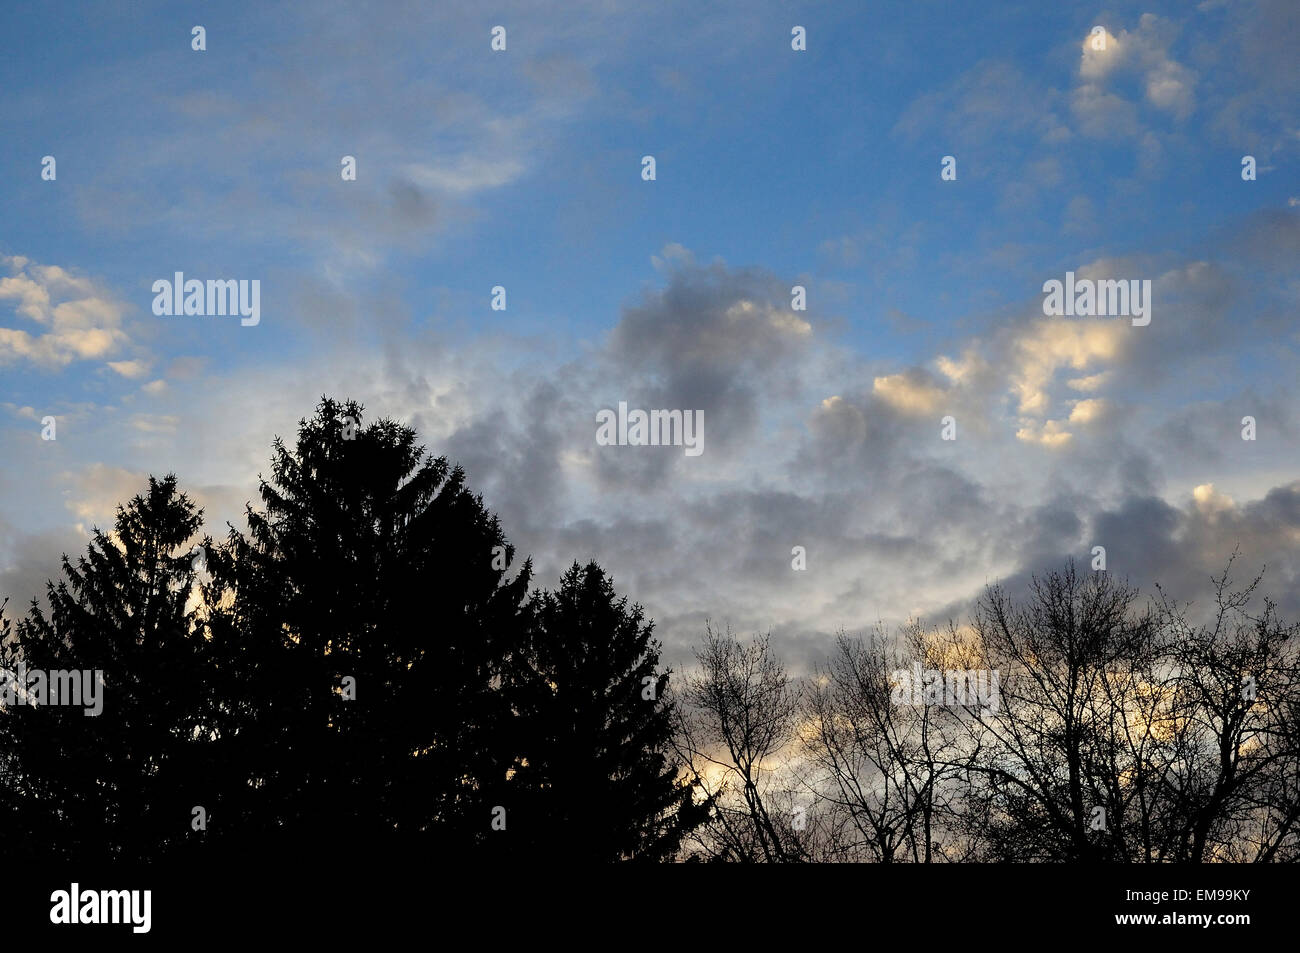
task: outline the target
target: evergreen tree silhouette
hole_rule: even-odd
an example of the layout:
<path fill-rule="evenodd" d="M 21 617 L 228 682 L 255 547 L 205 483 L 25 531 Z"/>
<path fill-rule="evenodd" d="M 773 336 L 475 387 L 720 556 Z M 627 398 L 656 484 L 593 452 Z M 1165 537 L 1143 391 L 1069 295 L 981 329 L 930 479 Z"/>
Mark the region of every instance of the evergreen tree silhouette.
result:
<path fill-rule="evenodd" d="M 412 429 L 385 419 L 363 426 L 361 406 L 324 398 L 291 449 L 277 439 L 259 508 L 247 507 L 248 533 L 232 529 L 221 547 L 205 539 L 201 561 L 190 548 L 202 516 L 169 475 L 120 508 L 112 535 L 97 530 L 84 559 L 63 562 L 63 581 L 48 586 L 49 613 L 36 605 L 14 625 L 0 617 L 0 663 L 7 669 L 104 671 L 103 714 L 88 718 L 81 707 L 9 705 L 0 712 L 0 815 L 7 857 L 151 860 L 199 850 L 208 859 L 366 860 L 419 849 L 426 856 L 529 857 L 585 862 L 668 859 L 707 814 L 669 757 L 672 722 L 658 647 L 640 607 L 619 598 L 599 565 L 572 566 L 556 591 L 528 595 L 532 564 L 510 568 L 515 552 L 460 470 L 423 452 Z M 205 809 L 206 829 L 191 826 L 194 807 Z"/>
<path fill-rule="evenodd" d="M 28 615 L 12 626 L 5 621 L 0 657 L 14 701 L 0 713 L 0 750 L 6 752 L 0 786 L 6 858 L 12 861 L 60 859 L 91 861 L 155 859 L 201 842 L 202 836 L 191 829 L 191 811 L 211 789 L 208 755 L 216 718 L 205 674 L 207 650 L 189 605 L 196 570 L 186 544 L 201 526 L 201 515 L 170 475 L 161 480 L 150 478 L 147 492 L 118 507 L 113 535 L 96 529 L 84 558 L 62 560 L 62 581 L 47 583 L 48 614 L 34 599 Z M 89 716 L 86 696 L 80 705 L 34 705 L 17 701 L 24 687 L 14 677 L 20 664 L 45 673 L 102 671 L 101 713 Z"/>
<path fill-rule="evenodd" d="M 248 536 L 234 530 L 214 564 L 215 585 L 208 591 L 213 641 L 225 663 L 223 695 L 238 700 L 242 714 L 229 759 L 244 775 L 233 807 L 246 840 L 253 836 L 269 850 L 344 859 L 350 854 L 433 846 L 443 851 L 470 851 L 491 833 L 491 810 L 513 759 L 507 703 L 497 686 L 502 668 L 526 638 L 523 611 L 532 567 L 527 561 L 510 580 L 506 568 L 514 554 L 494 517 L 466 487 L 462 469 L 426 455 L 411 428 L 384 419 L 362 427 L 362 407 L 323 398 L 311 420 L 302 420 L 293 450 L 275 440 L 271 478 L 261 483 L 262 509 L 247 509 Z"/>
<path fill-rule="evenodd" d="M 598 564 L 573 563 L 556 591 L 536 593 L 531 602 L 533 623 L 527 654 L 519 657 L 507 685 L 522 727 L 523 762 L 514 774 L 509 797 L 513 821 L 507 829 L 514 850 L 534 857 L 580 864 L 628 859 L 654 861 L 672 859 L 686 834 L 706 819 L 710 807 L 694 801 L 692 785 L 678 781 L 676 764 L 670 758 L 672 727 L 671 706 L 665 696 L 670 674 L 658 671 L 660 644 L 651 638 L 653 623 L 644 620 L 642 607 L 617 596 L 612 583 Z"/>

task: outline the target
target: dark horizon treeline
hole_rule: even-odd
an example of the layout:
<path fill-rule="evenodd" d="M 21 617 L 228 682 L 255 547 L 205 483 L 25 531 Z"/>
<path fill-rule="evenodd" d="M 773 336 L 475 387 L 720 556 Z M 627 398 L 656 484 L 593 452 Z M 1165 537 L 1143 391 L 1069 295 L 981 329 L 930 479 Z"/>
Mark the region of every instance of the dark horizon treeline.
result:
<path fill-rule="evenodd" d="M 14 860 L 145 861 L 174 857 L 284 858 L 330 863 L 395 855 L 542 858 L 580 863 L 629 858 L 660 860 L 677 855 L 683 834 L 707 813 L 672 759 L 670 714 L 657 644 L 639 608 L 618 597 L 600 566 L 573 564 L 553 592 L 530 592 L 532 561 L 513 567 L 514 550 L 459 468 L 424 453 L 413 430 L 386 419 L 363 426 L 361 406 L 324 399 L 290 450 L 277 438 L 259 508 L 246 507 L 247 529 L 192 547 L 202 517 L 171 476 L 149 480 L 148 490 L 118 509 L 114 535 L 97 530 L 84 557 L 63 562 L 63 580 L 47 585 L 48 612 L 34 601 L 26 616 L 3 624 L 0 663 L 6 670 L 104 670 L 103 712 L 89 717 L 78 707 L 16 705 L 0 712 L 0 848 Z"/>
<path fill-rule="evenodd" d="M 828 660 L 806 679 L 792 680 L 764 637 L 745 643 L 709 630 L 699 652 L 702 673 L 687 678 L 678 739 L 685 759 L 714 803 L 714 822 L 701 833 L 705 856 L 742 861 L 1243 863 L 1300 861 L 1300 626 L 1281 622 L 1270 599 L 1251 612 L 1260 578 L 1235 589 L 1228 577 L 1235 555 L 1213 583 L 1209 617 L 1196 619 L 1163 592 L 1140 609 L 1136 589 L 1104 572 L 1078 573 L 1073 563 L 1031 581 L 1028 597 L 1017 603 L 1000 584 L 987 587 L 968 626 L 928 630 L 913 622 L 893 641 L 879 628 L 867 640 L 840 636 Z M 934 693 L 909 696 L 899 675 L 915 666 L 938 673 L 998 673 L 996 705 Z"/>
<path fill-rule="evenodd" d="M 1021 603 L 995 585 L 983 595 L 970 626 L 839 639 L 825 665 L 807 678 L 792 679 L 762 637 L 744 643 L 708 629 L 693 673 L 670 677 L 640 606 L 628 604 L 599 565 L 574 563 L 553 590 L 534 589 L 531 559 L 519 564 L 498 522 L 447 459 L 429 457 L 410 428 L 386 419 L 363 425 L 360 405 L 323 399 L 290 448 L 278 439 L 246 527 L 194 546 L 203 516 L 169 475 L 118 509 L 114 533 L 100 532 L 23 617 L 0 619 L 0 668 L 104 671 L 103 713 L 89 718 L 80 707 L 14 705 L 0 710 L 0 845 L 11 860 L 139 861 L 225 857 L 331 863 L 366 857 L 518 859 L 577 864 L 614 861 L 1297 861 L 1300 857 L 1300 627 L 1278 619 L 1271 601 L 1251 611 L 1258 582 L 1233 590 L 1225 570 L 1210 621 L 1196 621 L 1165 595 L 1139 608 L 1136 591 L 1105 573 L 1077 574 L 1073 565 L 1038 580 Z M 922 668 L 998 673 L 996 704 L 944 704 L 940 697 L 900 702 L 895 671 Z"/>

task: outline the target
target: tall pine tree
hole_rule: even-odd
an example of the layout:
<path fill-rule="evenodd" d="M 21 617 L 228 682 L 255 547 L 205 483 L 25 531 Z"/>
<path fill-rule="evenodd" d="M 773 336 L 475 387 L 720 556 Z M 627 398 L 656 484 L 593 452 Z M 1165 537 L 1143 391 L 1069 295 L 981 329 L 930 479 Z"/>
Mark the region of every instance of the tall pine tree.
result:
<path fill-rule="evenodd" d="M 492 811 L 513 759 L 507 703 L 496 688 L 504 662 L 517 652 L 525 636 L 523 612 L 531 570 L 527 562 L 508 579 L 513 552 L 494 517 L 466 487 L 462 469 L 425 453 L 412 429 L 386 419 L 362 426 L 362 407 L 325 398 L 312 419 L 301 421 L 295 447 L 275 442 L 271 476 L 261 484 L 262 509 L 248 508 L 249 535 L 233 531 L 214 568 L 217 583 L 209 593 L 213 640 L 233 662 L 228 679 L 246 710 L 235 762 L 248 772 L 241 816 L 273 848 L 335 856 L 421 846 L 456 852 L 472 850 L 491 834 Z"/>
<path fill-rule="evenodd" d="M 660 647 L 640 606 L 618 597 L 609 578 L 597 563 L 575 564 L 565 573 L 557 590 L 535 594 L 531 603 L 533 624 L 527 653 L 519 657 L 506 686 L 521 724 L 522 764 L 512 776 L 510 840 L 515 851 L 534 858 L 585 864 L 625 860 L 658 861 L 674 857 L 684 836 L 707 817 L 708 805 L 696 801 L 694 788 L 680 779 L 671 752 L 672 717 L 665 695 L 670 673 L 658 671 Z"/>
<path fill-rule="evenodd" d="M 0 659 L 11 700 L 0 713 L 0 749 L 6 753 L 0 789 L 5 825 L 6 856 L 11 860 L 63 858 L 86 862 L 157 859 L 203 841 L 192 825 L 192 807 L 210 803 L 216 784 L 208 756 L 217 727 L 206 671 L 208 649 L 196 625 L 191 602 L 196 567 L 187 546 L 200 527 L 201 515 L 170 474 L 118 509 L 113 534 L 96 529 L 86 555 L 74 562 L 64 556 L 61 581 L 47 584 L 48 613 L 36 601 L 11 630 L 6 622 Z M 49 692 L 41 705 L 35 671 L 49 683 L 57 679 L 70 686 L 63 673 L 81 674 L 81 705 L 55 704 Z M 86 693 L 103 673 L 94 714 Z"/>

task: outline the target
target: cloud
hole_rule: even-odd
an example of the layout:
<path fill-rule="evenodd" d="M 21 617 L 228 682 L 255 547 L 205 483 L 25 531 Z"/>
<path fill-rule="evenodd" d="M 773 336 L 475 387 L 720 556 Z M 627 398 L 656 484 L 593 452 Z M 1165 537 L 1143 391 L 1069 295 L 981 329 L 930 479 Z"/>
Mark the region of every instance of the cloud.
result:
<path fill-rule="evenodd" d="M 96 462 L 76 471 L 62 474 L 67 487 L 65 504 L 78 520 L 77 530 L 83 536 L 88 536 L 91 528 L 96 526 L 102 529 L 112 528 L 117 507 L 141 492 L 148 485 L 148 474 L 126 468 Z"/>
<path fill-rule="evenodd" d="M 1213 483 L 1207 483 L 1196 486 L 1193 490 L 1193 498 L 1197 507 L 1202 513 L 1211 514 L 1234 510 L 1236 507 L 1234 501 L 1227 495 L 1216 491 Z"/>
<path fill-rule="evenodd" d="M 1096 36 L 1091 30 L 1081 43 L 1082 59 L 1079 68 L 1079 75 L 1091 81 L 1101 80 L 1117 68 L 1122 61 L 1127 44 L 1102 27 L 1102 35 Z"/>
<path fill-rule="evenodd" d="M 0 602 L 10 598 L 4 614 L 11 619 L 24 613 L 32 599 L 39 599 L 44 595 L 46 583 L 59 575 L 60 560 L 63 553 L 76 554 L 84 545 L 84 536 L 69 527 L 58 527 L 32 533 L 22 532 L 0 517 Z"/>
<path fill-rule="evenodd" d="M 1147 99 L 1158 108 L 1171 112 L 1179 118 L 1186 118 L 1195 109 L 1195 98 L 1194 94 L 1195 74 L 1188 68 L 1171 60 L 1164 59 L 1147 72 L 1145 79 L 1145 87 Z"/>
<path fill-rule="evenodd" d="M 1097 50 L 1091 32 L 1082 42 L 1075 86 L 1070 95 L 1071 113 L 1080 132 L 1091 138 L 1109 140 L 1139 140 L 1141 169 L 1148 175 L 1157 173 L 1163 149 L 1159 138 L 1143 128 L 1137 104 L 1139 100 L 1179 121 L 1187 120 L 1197 108 L 1197 72 L 1173 58 L 1169 52 L 1179 33 L 1174 23 L 1147 12 L 1134 30 L 1121 29 L 1117 36 L 1105 27 L 1105 49 Z"/>
<path fill-rule="evenodd" d="M 128 360 L 130 361 L 108 362 L 107 366 L 120 375 L 132 379 L 137 379 L 147 374 L 150 367 L 150 362 L 141 360 Z"/>
<path fill-rule="evenodd" d="M 1094 520 L 1094 537 L 1107 547 L 1108 567 L 1151 589 L 1157 581 L 1176 598 L 1208 602 L 1209 580 L 1223 571 L 1233 550 L 1241 552 L 1233 576 L 1242 583 L 1267 568 L 1263 590 L 1276 598 L 1284 615 L 1294 617 L 1300 610 L 1300 595 L 1295 584 L 1300 580 L 1300 558 L 1296 544 L 1300 539 L 1300 480 L 1269 489 L 1263 497 L 1239 504 L 1207 483 L 1196 486 L 1186 506 L 1176 507 L 1155 500 L 1132 499 L 1116 510 L 1099 514 Z"/>
<path fill-rule="evenodd" d="M 1215 490 L 1213 484 L 1201 484 L 1178 503 L 1139 493 L 1125 496 L 1112 507 L 1098 507 L 1079 518 L 1085 499 L 1058 498 L 1026 510 L 1019 518 L 1021 527 L 1030 532 L 1016 542 L 1016 570 L 995 577 L 1015 599 L 1030 599 L 1030 577 L 1061 569 L 1068 558 L 1086 571 L 1093 545 L 1106 548 L 1107 570 L 1128 582 L 1148 598 L 1157 596 L 1157 586 L 1176 601 L 1192 602 L 1193 615 L 1213 609 L 1213 579 L 1221 575 L 1237 551 L 1230 579 L 1240 585 L 1263 573 L 1262 591 L 1274 598 L 1284 619 L 1300 615 L 1300 480 L 1268 489 L 1261 497 L 1240 503 Z M 966 616 L 975 592 L 927 614 L 931 622 Z"/>
<path fill-rule="evenodd" d="M 572 559 L 599 558 L 629 595 L 644 602 L 679 660 L 709 617 L 773 634 L 793 659 L 815 659 L 838 627 L 961 604 L 987 581 L 1051 565 L 1104 541 L 1117 569 L 1197 587 L 1233 539 L 1274 564 L 1295 549 L 1292 477 L 1300 425 L 1294 377 L 1297 217 L 1284 192 L 1261 196 L 1269 206 L 1203 235 L 1178 227 L 1219 207 L 1150 187 L 1174 158 L 1189 175 L 1220 166 L 1194 151 L 1203 131 L 1178 125 L 1203 118 L 1222 155 L 1288 156 L 1296 144 L 1295 16 L 1286 1 L 1188 15 L 1183 34 L 1162 18 L 1107 22 L 1107 50 L 1094 54 L 1070 31 L 1032 55 L 988 60 L 968 43 L 931 71 L 900 64 L 899 85 L 926 90 L 892 115 L 888 102 L 864 102 L 863 122 L 808 141 L 809 154 L 864 155 L 864 129 L 893 129 L 879 160 L 902 175 L 879 189 L 845 166 L 846 200 L 831 204 L 795 190 L 803 218 L 759 207 L 736 219 L 727 190 L 709 219 L 760 268 L 699 260 L 667 231 L 640 252 L 620 238 L 588 268 L 588 251 L 631 223 L 657 221 L 650 195 L 690 204 L 695 193 L 636 189 L 635 157 L 687 145 L 662 187 L 699 189 L 718 143 L 749 153 L 745 91 L 791 89 L 801 57 L 750 56 L 777 43 L 766 15 L 740 21 L 694 14 L 672 37 L 673 70 L 629 58 L 662 13 L 595 0 L 567 18 L 509 2 L 510 54 L 492 55 L 475 11 L 428 4 L 386 19 L 337 2 L 299 18 L 275 7 L 249 9 L 243 27 L 277 54 L 240 62 L 217 92 L 206 72 L 117 71 L 115 85 L 67 72 L 6 100 L 26 114 L 110 116 L 82 131 L 80 165 L 95 171 L 57 188 L 90 225 L 127 236 L 130 262 L 179 254 L 227 275 L 267 264 L 289 271 L 275 293 L 302 317 L 288 336 L 207 337 L 195 322 L 129 324 L 96 279 L 15 256 L 0 265 L 0 361 L 71 370 L 9 397 L 0 447 L 22 477 L 1 487 L 26 528 L 111 519 L 111 507 L 169 468 L 209 503 L 209 527 L 239 520 L 276 433 L 288 437 L 322 392 L 362 399 L 368 412 L 412 422 L 430 449 L 456 459 L 547 583 Z M 1120 319 L 1043 319 L 1038 287 L 1072 266 L 1079 276 L 1153 277 L 1157 307 L 1147 329 Z M 705 454 L 694 460 L 671 448 L 596 447 L 595 411 L 617 404 L 704 411 Z M 916 191 L 907 162 L 957 154 L 962 179 Z M 486 274 L 511 286 L 511 312 L 480 328 Z M 49 554 L 15 530 L 0 549 L 0 570 Z M 652 255 L 644 290 L 621 296 L 628 250 Z M 783 248 L 817 249 L 809 274 L 783 273 Z M 555 293 L 572 267 L 583 272 L 571 314 Z M 744 88 L 717 81 L 718 55 L 748 78 Z M 558 188 L 558 204 L 513 201 L 548 183 Z M 40 445 L 38 421 L 57 412 L 60 440 Z M 138 303 L 152 273 L 117 276 Z M 813 311 L 790 310 L 793 283 L 808 285 Z M 571 247 L 550 213 L 585 226 Z M 938 416 L 953 411 L 959 439 L 942 441 Z M 1261 439 L 1243 443 L 1238 421 L 1256 415 Z M 358 157 L 358 180 L 339 179 L 341 154 Z M 791 546 L 808 547 L 809 572 L 791 570 Z M 493 241 L 459 241 L 483 217 Z M 74 381 L 97 403 L 71 412 Z M 877 52 L 896 59 L 909 44 L 890 41 Z"/>
<path fill-rule="evenodd" d="M 1103 372 L 1096 374 L 1067 380 L 1067 384 L 1070 388 L 1081 391 L 1086 392 L 1096 391 L 1106 383 L 1112 376 L 1111 372 Z"/>
<path fill-rule="evenodd" d="M 130 426 L 138 431 L 149 434 L 157 433 L 174 434 L 181 418 L 175 415 L 136 414 L 129 421 Z"/>
<path fill-rule="evenodd" d="M 1077 371 L 1088 370 L 1103 362 L 1114 360 L 1122 348 L 1126 333 L 1122 325 L 1112 319 L 1043 318 L 1034 321 L 1025 331 L 1015 337 L 1011 355 L 1012 365 L 1009 369 L 1013 392 L 1017 395 L 1019 414 L 1044 414 L 1050 406 L 1049 386 L 1062 368 Z"/>
<path fill-rule="evenodd" d="M 910 103 L 891 132 L 912 141 L 937 129 L 942 130 L 954 149 L 995 143 L 1014 133 L 1032 132 L 1048 137 L 1055 127 L 1053 107 L 1056 96 L 1055 92 L 1041 87 L 1010 63 L 992 60 L 981 62 L 940 91 L 923 94 Z M 1025 102 L 1036 103 L 1037 109 L 1024 109 Z"/>
<path fill-rule="evenodd" d="M 317 349 L 274 368 L 175 359 L 162 381 L 184 373 L 186 398 L 158 414 L 96 410 L 67 451 L 100 461 L 100 470 L 71 469 L 69 508 L 82 527 L 141 486 L 144 473 L 173 470 L 209 502 L 209 531 L 240 518 L 275 434 L 288 435 L 322 392 L 363 399 L 369 420 L 384 414 L 413 423 L 427 447 L 461 463 L 522 554 L 535 556 L 540 582 L 551 582 L 572 559 L 597 558 L 655 618 L 672 662 L 687 660 L 706 616 L 731 622 L 739 631 L 768 631 L 795 665 L 815 660 L 838 628 L 961 605 L 992 578 L 1009 578 L 1083 551 L 1096 533 L 1126 562 L 1181 546 L 1187 527 L 1208 527 L 1190 488 L 1214 480 L 1228 499 L 1254 500 L 1213 457 L 1227 438 L 1210 428 L 1223 407 L 1200 408 L 1188 422 L 1198 436 L 1174 453 L 1162 454 L 1157 439 L 1183 439 L 1171 426 L 1182 404 L 1162 405 L 1167 389 L 1190 384 L 1175 370 L 1157 373 L 1172 353 L 1197 361 L 1220 353 L 1225 316 L 1237 314 L 1225 264 L 1168 261 L 1156 276 L 1158 310 L 1150 328 L 1135 329 L 1124 319 L 1045 319 L 1039 295 L 978 322 L 981 331 L 922 347 L 913 362 L 857 353 L 826 332 L 831 315 L 791 310 L 789 288 L 803 279 L 759 268 L 700 262 L 682 245 L 669 242 L 652 259 L 654 281 L 611 316 L 609 332 L 574 349 L 567 343 L 495 332 L 459 348 L 434 329 L 378 322 L 366 347 L 346 335 L 319 335 Z M 595 411 L 621 400 L 634 407 L 704 409 L 706 453 L 695 459 L 671 448 L 595 446 Z M 1080 275 L 1129 277 L 1156 269 L 1127 259 L 1097 258 L 1073 269 Z M 1218 527 L 1240 528 L 1251 504 L 1219 505 Z M 1216 556 L 1208 535 L 1200 562 L 1176 564 L 1173 578 L 1189 579 Z M 957 407 L 959 438 L 941 441 L 937 413 Z M 1275 435 L 1285 394 L 1256 410 Z M 1143 552 L 1122 519 L 1131 517 L 1156 534 Z M 1271 557 L 1282 539 L 1252 532 L 1238 533 Z M 1251 236 L 1286 236 L 1287 223 L 1260 220 Z M 809 553 L 808 573 L 792 571 L 789 551 L 799 544 Z M 1157 495 L 1173 473 L 1169 500 Z"/>
<path fill-rule="evenodd" d="M 1071 111 L 1080 130 L 1086 136 L 1099 139 L 1125 139 L 1134 137 L 1140 132 L 1136 107 L 1130 102 L 1117 94 L 1106 91 L 1097 83 L 1085 83 L 1076 87 L 1071 94 Z"/>
<path fill-rule="evenodd" d="M 1024 442 L 1050 448 L 1056 448 L 1066 446 L 1072 439 L 1072 433 L 1065 431 L 1061 422 L 1056 420 L 1048 420 L 1041 423 L 1027 419 L 1024 426 L 1017 430 L 1016 438 Z"/>
<path fill-rule="evenodd" d="M 34 321 L 44 321 L 48 319 L 50 300 L 48 289 L 22 274 L 0 279 L 0 300 L 17 300 L 19 303 L 16 309 L 17 313 Z M 24 265 L 27 259 L 9 258 L 8 263 L 21 261 Z"/>
<path fill-rule="evenodd" d="M 14 273 L 0 280 L 0 302 L 15 302 L 13 316 L 26 319 L 38 326 L 35 332 L 23 328 L 0 327 L 0 364 L 24 360 L 48 369 L 60 368 L 81 360 L 100 360 L 121 349 L 128 340 L 123 327 L 124 307 L 89 279 L 74 275 L 60 267 L 37 265 L 22 257 L 8 257 L 2 261 Z"/>
<path fill-rule="evenodd" d="M 947 395 L 946 390 L 927 379 L 923 371 L 914 368 L 912 371 L 874 378 L 872 392 L 893 408 L 908 414 L 932 415 L 941 407 Z"/>
<path fill-rule="evenodd" d="M 513 158 L 493 160 L 472 156 L 462 156 L 443 165 L 411 164 L 402 169 L 410 179 L 420 186 L 458 195 L 464 195 L 490 188 L 497 188 L 513 182 L 523 173 L 525 168 L 522 162 Z"/>
<path fill-rule="evenodd" d="M 448 5 L 409 5 L 398 16 L 363 15 L 345 4 L 329 3 L 313 12 L 248 10 L 240 22 L 277 54 L 246 63 L 217 94 L 203 75 L 181 68 L 159 85 L 147 69 L 115 73 L 114 100 L 142 103 L 138 122 L 128 116 L 97 142 L 96 175 L 73 194 L 75 209 L 90 230 L 163 242 L 202 233 L 210 255 L 217 249 L 228 259 L 260 261 L 291 248 L 310 272 L 351 278 L 379 274 L 399 253 L 420 253 L 474 221 L 483 196 L 518 185 L 536 168 L 546 168 L 565 143 L 564 128 L 592 108 L 596 84 L 596 64 L 609 57 L 616 61 L 640 35 L 638 11 L 597 2 L 568 18 L 546 17 L 525 3 L 507 3 L 500 12 L 510 29 L 509 54 L 497 55 L 467 38 L 485 30 L 475 12 Z M 339 175 L 342 155 L 356 158 L 356 179 L 344 183 Z M 183 184 L 168 172 L 180 154 L 188 157 Z M 412 36 L 438 37 L 432 65 L 430 48 L 409 42 Z M 66 102 L 67 89 L 50 95 L 50 102 Z"/>
<path fill-rule="evenodd" d="M 1108 417 L 1113 409 L 1111 403 L 1102 399 L 1087 399 L 1073 402 L 1070 413 L 1064 421 L 1052 419 L 1041 421 L 1022 417 L 1020 428 L 1016 432 L 1017 439 L 1025 443 L 1052 449 L 1064 448 L 1072 442 L 1075 433 L 1065 428 L 1071 425 L 1078 427 L 1094 424 Z"/>
<path fill-rule="evenodd" d="M 720 261 L 704 267 L 670 247 L 661 254 L 667 284 L 625 307 L 607 342 L 604 358 L 610 374 L 602 389 L 601 406 L 612 406 L 618 399 L 628 399 L 631 405 L 703 410 L 712 427 L 711 445 L 721 451 L 751 438 L 765 396 L 793 393 L 803 387 L 808 358 L 814 345 L 813 325 L 804 313 L 791 310 L 790 283 L 760 269 L 729 269 Z"/>
<path fill-rule="evenodd" d="M 1087 424 L 1095 422 L 1103 418 L 1111 408 L 1110 403 L 1103 399 L 1086 399 L 1074 402 L 1068 419 L 1071 424 Z"/>

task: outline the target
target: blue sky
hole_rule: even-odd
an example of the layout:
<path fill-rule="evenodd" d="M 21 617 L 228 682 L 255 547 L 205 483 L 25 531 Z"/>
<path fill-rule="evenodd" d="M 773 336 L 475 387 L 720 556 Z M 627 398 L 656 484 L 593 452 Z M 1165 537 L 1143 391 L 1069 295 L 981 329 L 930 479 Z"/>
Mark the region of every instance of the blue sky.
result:
<path fill-rule="evenodd" d="M 150 473 L 175 470 L 219 526 L 252 497 L 274 433 L 288 434 L 323 391 L 417 424 L 433 449 L 462 459 L 513 537 L 551 575 L 569 559 L 596 556 L 683 643 L 706 615 L 812 642 L 828 631 L 911 614 L 949 612 L 986 579 L 1020 575 L 1081 549 L 1106 526 L 1152 525 L 1122 560 L 1137 578 L 1197 579 L 1237 542 L 1285 575 L 1296 570 L 1268 494 L 1294 492 L 1299 120 L 1295 7 L 1272 0 L 1155 4 L 636 4 L 607 0 L 559 5 L 381 4 L 362 14 L 351 4 L 80 5 L 6 4 L 0 11 L 0 282 L 0 583 L 20 602 Z M 648 448 L 595 448 L 593 413 L 620 400 L 705 409 L 710 447 L 697 466 Z M 1067 271 L 1155 282 L 1154 321 L 1043 319 L 1041 285 Z M 189 277 L 261 279 L 263 320 L 153 316 L 151 284 L 180 270 Z M 789 548 L 806 538 L 820 555 L 805 576 L 790 577 Z M 1237 434 L 1244 413 L 1260 418 L 1261 439 L 1246 447 Z M 956 413 L 963 436 L 940 445 L 938 419 Z M 791 285 L 807 286 L 808 312 L 789 311 Z M 357 182 L 340 180 L 341 156 L 357 157 Z M 57 417 L 58 440 L 40 441 L 41 417 Z M 493 285 L 507 287 L 507 311 L 488 308 Z M 658 179 L 642 182 L 640 158 L 655 155 Z M 495 24 L 507 27 L 507 51 L 488 47 Z M 957 158 L 957 180 L 940 181 L 942 156 Z M 57 180 L 40 179 L 42 156 L 57 158 Z M 790 49 L 794 25 L 807 28 L 807 51 Z M 1090 50 L 1089 30 L 1105 27 L 1107 50 Z M 207 50 L 191 50 L 193 25 L 205 26 Z M 1258 179 L 1241 180 L 1245 154 L 1256 157 Z"/>

